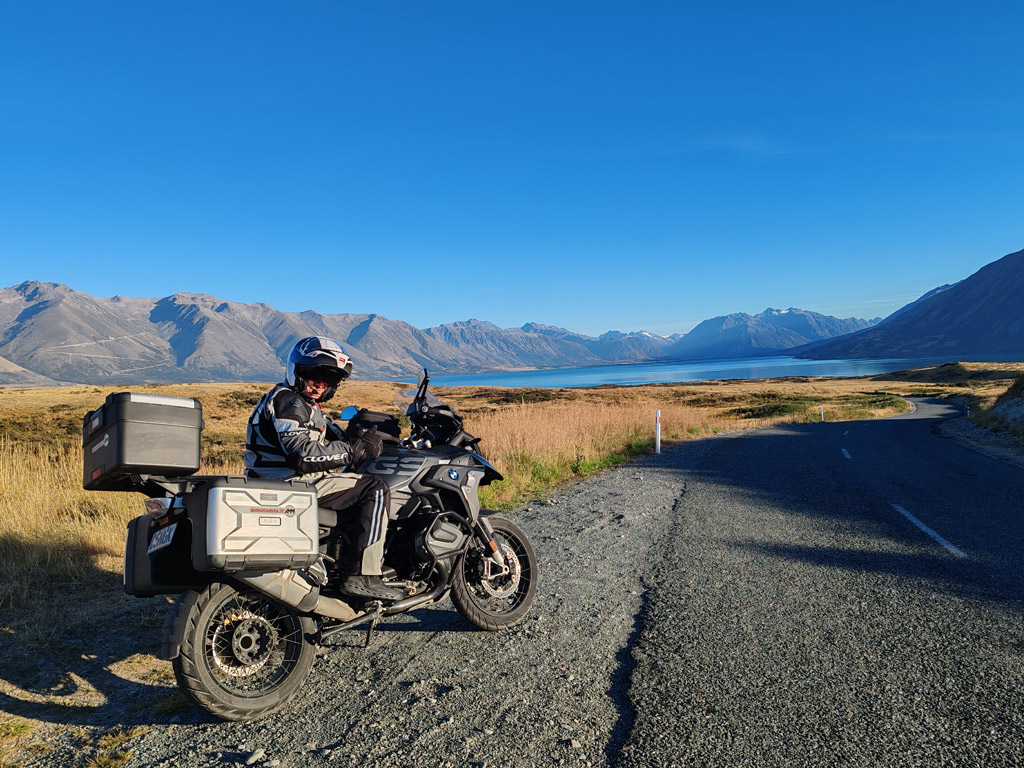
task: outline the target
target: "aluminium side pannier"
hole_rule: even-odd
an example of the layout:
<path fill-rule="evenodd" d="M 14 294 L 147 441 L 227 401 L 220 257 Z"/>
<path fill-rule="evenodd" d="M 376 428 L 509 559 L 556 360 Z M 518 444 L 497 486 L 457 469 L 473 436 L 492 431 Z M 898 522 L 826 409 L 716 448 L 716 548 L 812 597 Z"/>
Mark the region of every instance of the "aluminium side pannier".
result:
<path fill-rule="evenodd" d="M 192 529 L 192 565 L 198 571 L 222 571 L 299 569 L 313 564 L 319 558 L 319 511 L 315 490 L 306 483 L 296 480 L 270 480 L 228 476 L 205 478 L 183 499 Z"/>

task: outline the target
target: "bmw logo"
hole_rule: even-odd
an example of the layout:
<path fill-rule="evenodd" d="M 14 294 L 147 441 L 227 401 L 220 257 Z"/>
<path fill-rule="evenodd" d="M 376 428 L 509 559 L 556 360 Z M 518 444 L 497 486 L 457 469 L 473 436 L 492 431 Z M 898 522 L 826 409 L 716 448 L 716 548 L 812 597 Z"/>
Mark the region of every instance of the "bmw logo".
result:
<path fill-rule="evenodd" d="M 448 476 L 453 480 L 458 480 L 459 476 L 457 471 L 453 469 L 452 469 L 448 471 Z"/>

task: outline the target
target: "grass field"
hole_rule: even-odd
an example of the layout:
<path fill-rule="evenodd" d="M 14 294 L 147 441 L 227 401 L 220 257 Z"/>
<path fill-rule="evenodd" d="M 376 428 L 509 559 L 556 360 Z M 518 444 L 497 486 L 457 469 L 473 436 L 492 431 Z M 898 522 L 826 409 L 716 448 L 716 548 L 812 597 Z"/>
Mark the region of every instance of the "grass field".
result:
<path fill-rule="evenodd" d="M 955 364 L 868 378 L 846 379 L 803 378 L 575 389 L 438 388 L 435 393 L 463 414 L 467 430 L 481 437 L 484 452 L 507 478 L 482 491 L 484 506 L 503 509 L 543 496 L 559 485 L 590 474 L 653 448 L 655 410 L 662 410 L 662 442 L 698 439 L 723 432 L 783 423 L 881 418 L 906 410 L 905 395 L 956 397 L 971 405 L 980 420 L 1024 371 L 1024 364 Z M 30 608 L 41 593 L 74 601 L 75 592 L 98 583 L 111 583 L 119 578 L 126 522 L 141 513 L 143 496 L 133 493 L 85 492 L 82 488 L 81 422 L 85 413 L 101 405 L 107 393 L 125 388 L 80 387 L 0 390 L 0 611 Z M 131 390 L 200 398 L 204 411 L 202 474 L 240 474 L 245 422 L 267 385 L 223 383 L 135 387 Z M 350 403 L 391 412 L 394 395 L 404 385 L 376 382 L 348 382 L 327 411 L 335 411 Z"/>

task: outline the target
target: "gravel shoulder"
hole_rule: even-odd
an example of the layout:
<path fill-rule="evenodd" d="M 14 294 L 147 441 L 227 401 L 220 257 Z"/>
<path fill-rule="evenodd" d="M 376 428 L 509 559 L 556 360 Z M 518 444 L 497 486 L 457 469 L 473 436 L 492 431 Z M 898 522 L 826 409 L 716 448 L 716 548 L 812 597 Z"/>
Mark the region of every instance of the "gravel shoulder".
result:
<path fill-rule="evenodd" d="M 630 650 L 638 629 L 653 550 L 662 546 L 682 491 L 679 478 L 652 455 L 613 469 L 509 515 L 532 536 L 542 575 L 534 611 L 521 625 L 500 633 L 480 632 L 459 616 L 449 601 L 380 623 L 369 650 L 362 647 L 366 632 L 355 628 L 322 647 L 303 693 L 283 712 L 252 724 L 220 723 L 187 704 L 173 686 L 169 663 L 154 659 L 163 611 L 158 600 L 136 600 L 111 593 L 103 626 L 80 627 L 55 642 L 45 661 L 24 656 L 3 670 L 0 703 L 8 713 L 40 723 L 22 743 L 16 761 L 27 766 L 79 766 L 102 755 L 121 755 L 125 766 L 273 765 L 278 766 L 355 765 L 446 766 L 483 765 L 609 765 L 633 727 L 633 711 L 627 694 L 634 663 Z"/>
<path fill-rule="evenodd" d="M 990 457 L 998 459 L 1019 467 L 1024 467 L 1024 441 L 1009 434 L 998 434 L 974 424 L 966 418 L 960 417 L 941 423 L 937 427 L 937 433 L 958 443 Z"/>

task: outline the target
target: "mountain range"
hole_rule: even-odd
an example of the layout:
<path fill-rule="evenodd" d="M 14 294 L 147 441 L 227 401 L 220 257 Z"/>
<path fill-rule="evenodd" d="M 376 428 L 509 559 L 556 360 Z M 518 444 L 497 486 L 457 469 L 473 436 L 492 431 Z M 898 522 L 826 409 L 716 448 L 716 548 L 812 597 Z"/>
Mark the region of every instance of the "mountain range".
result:
<path fill-rule="evenodd" d="M 730 314 L 705 320 L 688 333 L 663 336 L 645 332 L 623 333 L 612 330 L 596 338 L 538 322 L 511 329 L 474 319 L 423 329 L 375 314 L 323 314 L 315 311 L 283 312 L 267 305 L 229 302 L 205 294 L 183 293 L 156 299 L 122 297 L 98 298 L 60 284 L 29 281 L 0 290 L 0 386 L 40 386 L 62 383 L 116 384 L 207 381 L 275 381 L 281 378 L 284 358 L 297 338 L 321 334 L 340 340 L 353 357 L 357 378 L 407 380 L 422 366 L 438 374 L 460 374 L 499 370 L 586 366 L 611 363 L 741 357 L 786 353 L 818 358 L 935 356 L 949 354 L 1024 354 L 1024 250 L 1009 255 L 956 284 L 935 289 L 883 320 L 841 319 L 794 308 L 768 309 L 758 315 Z"/>
<path fill-rule="evenodd" d="M 676 360 L 749 357 L 760 355 L 778 354 L 814 341 L 830 339 L 873 326 L 879 319 L 869 321 L 855 318 L 841 319 L 795 308 L 780 310 L 769 308 L 754 317 L 743 312 L 704 320 L 665 351 L 665 357 Z"/>
<path fill-rule="evenodd" d="M 687 338 L 680 334 L 662 336 L 645 332 L 624 333 L 613 330 L 596 338 L 549 325 L 528 323 L 520 328 L 503 328 L 477 319 L 422 329 L 375 314 L 284 313 L 267 305 L 229 302 L 205 294 L 181 293 L 158 299 L 122 297 L 99 298 L 56 283 L 28 282 L 0 290 L 0 385 L 31 386 L 70 382 L 96 384 L 208 381 L 273 381 L 282 377 L 283 361 L 295 340 L 307 335 L 325 335 L 339 340 L 352 355 L 358 379 L 406 379 L 422 366 L 441 374 L 592 365 L 686 357 L 690 352 L 677 346 Z M 733 315 L 702 322 L 699 333 L 714 336 L 714 327 L 721 327 L 719 356 L 766 354 L 865 326 L 865 321 L 836 319 L 792 309 L 783 311 L 769 310 L 757 316 Z M 695 347 L 697 357 L 717 354 L 705 344 Z M 736 334 L 737 318 L 743 318 L 743 334 Z"/>

